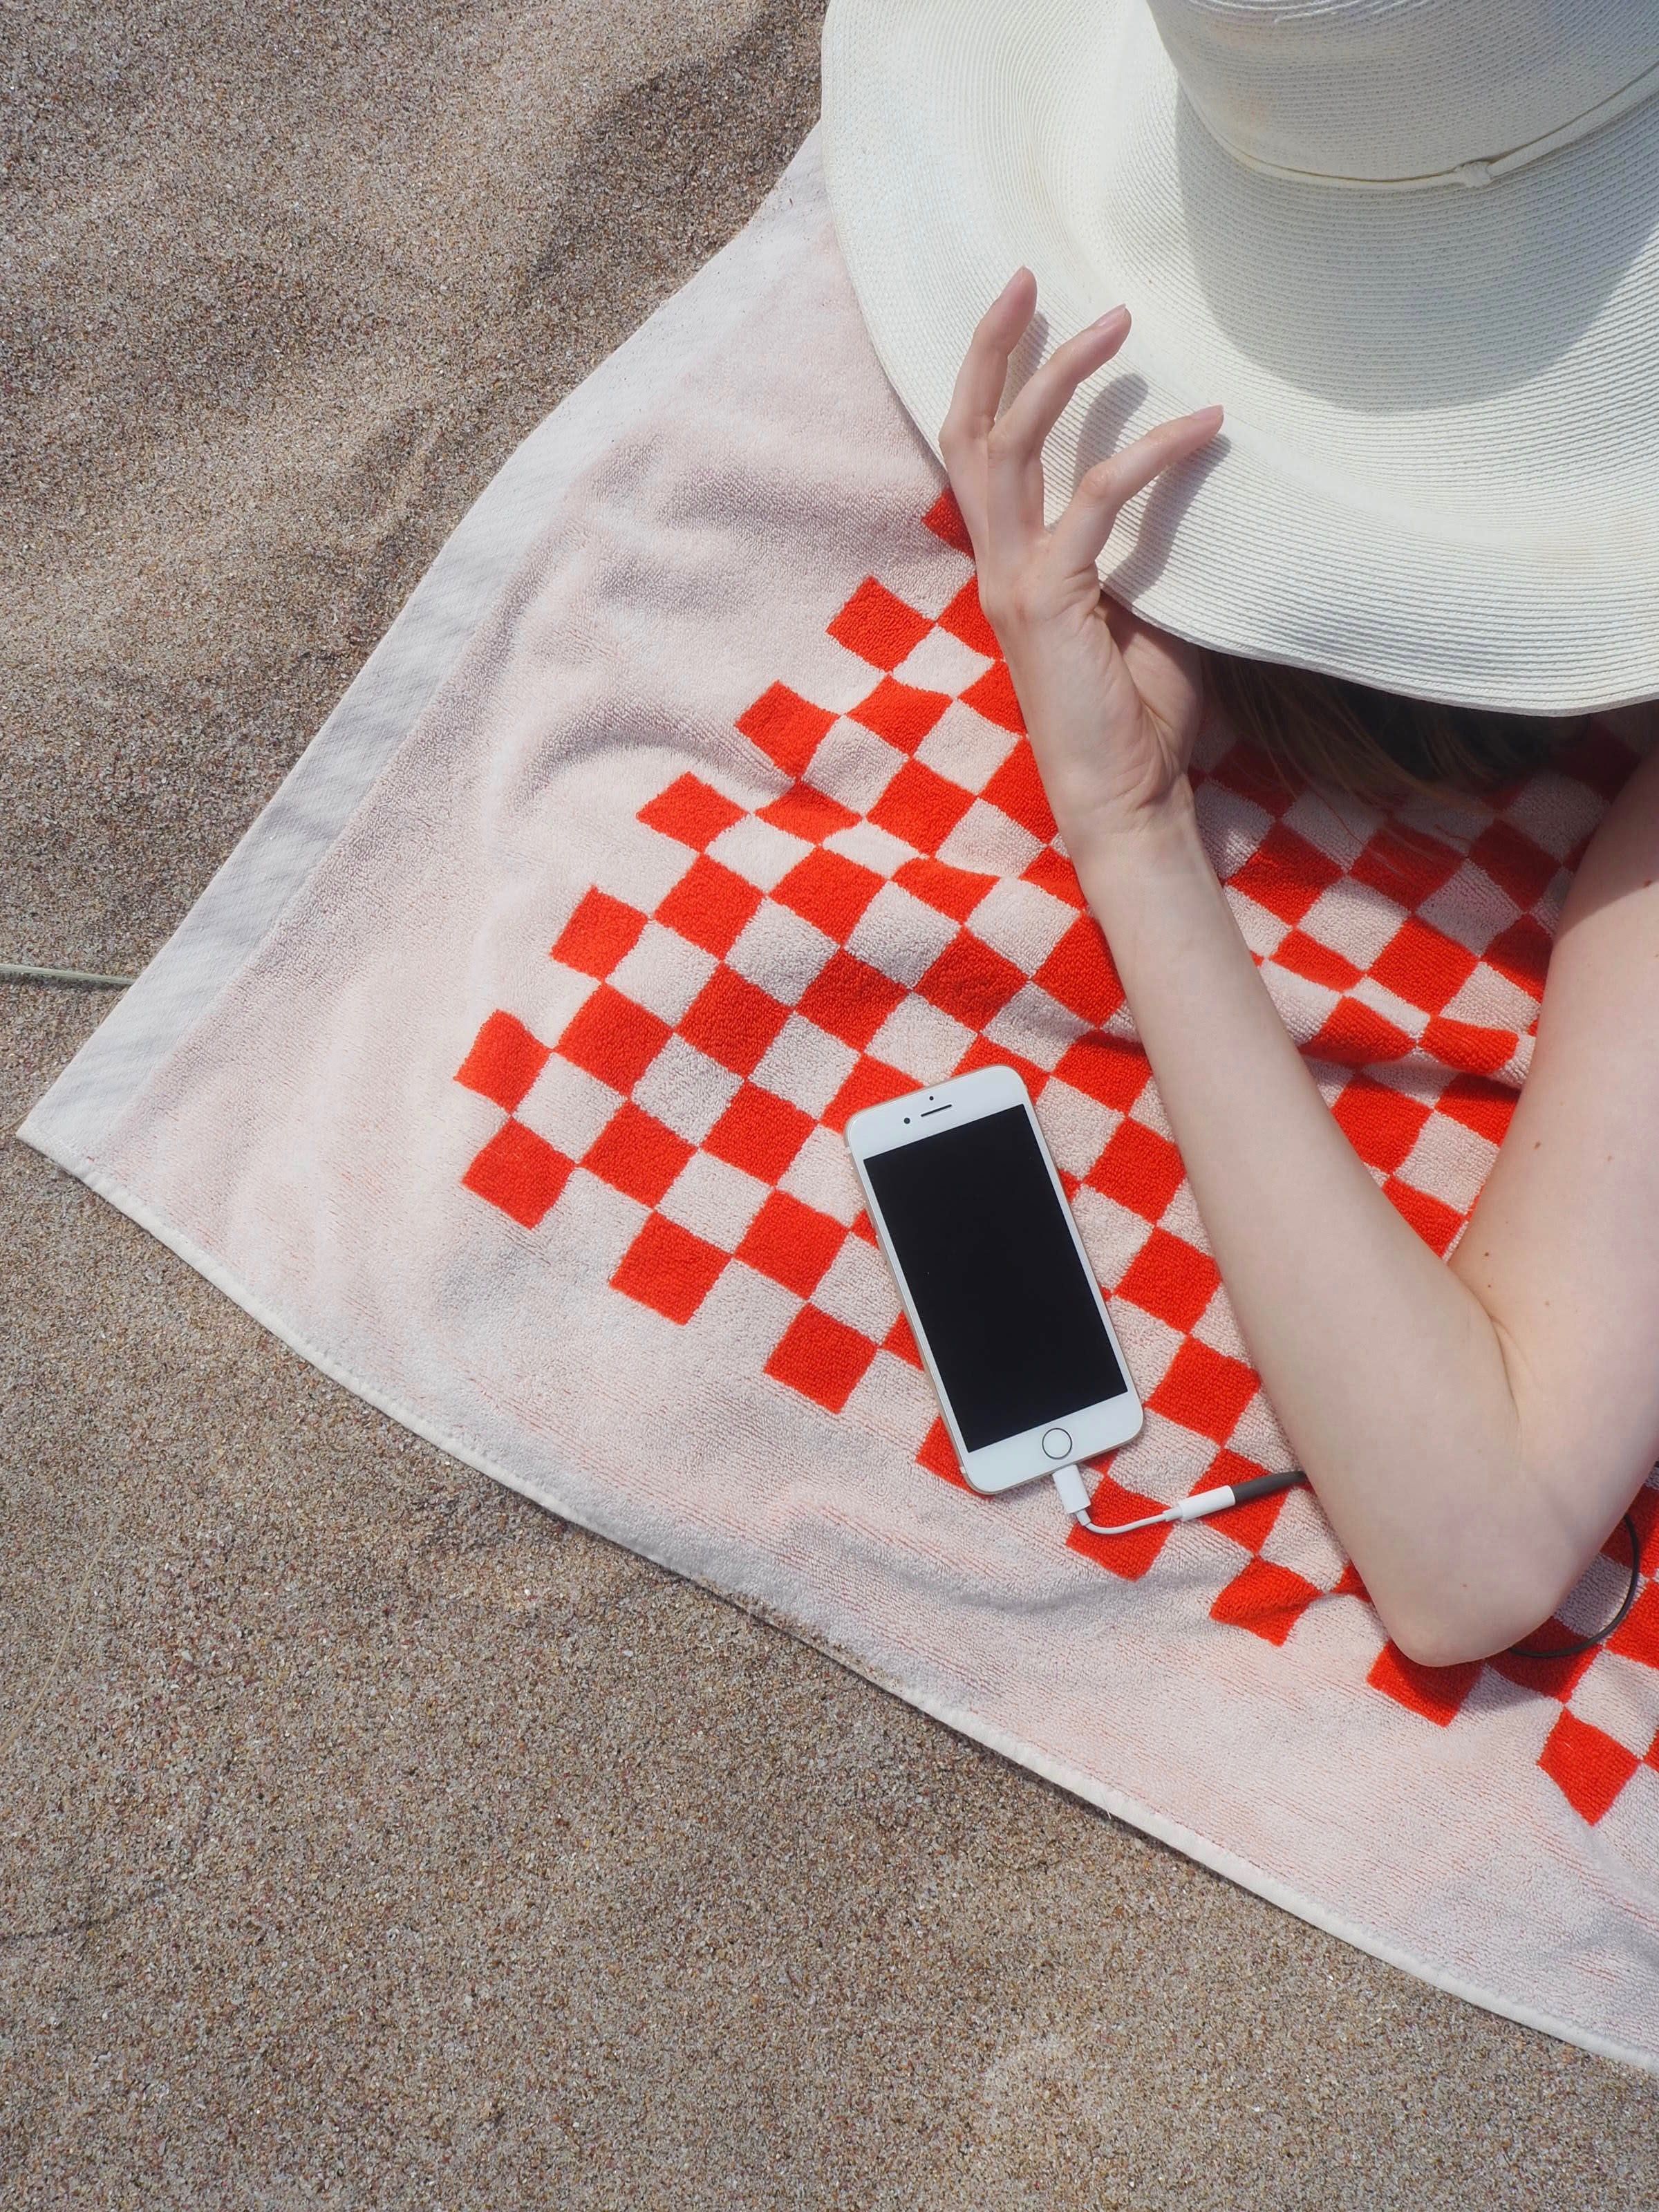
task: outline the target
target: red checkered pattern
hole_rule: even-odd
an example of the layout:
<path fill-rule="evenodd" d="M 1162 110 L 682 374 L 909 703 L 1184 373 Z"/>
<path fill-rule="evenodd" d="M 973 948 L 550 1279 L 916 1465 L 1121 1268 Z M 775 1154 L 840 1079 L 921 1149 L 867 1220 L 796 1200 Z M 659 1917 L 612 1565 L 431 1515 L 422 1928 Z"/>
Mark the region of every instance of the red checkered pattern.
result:
<path fill-rule="evenodd" d="M 714 1310 L 725 1340 L 780 1383 L 837 1414 L 856 1397 L 911 1428 L 915 1456 L 945 1480 L 961 1480 L 944 1429 L 903 1376 L 920 1364 L 861 1208 L 841 1132 L 856 1109 L 995 1060 L 1018 1066 L 1034 1096 L 1162 1445 L 1146 1463 L 1179 1468 L 1194 1489 L 1284 1464 L 1285 1445 L 1243 1352 L 1105 944 L 1061 852 L 997 643 L 980 609 L 959 516 L 947 494 L 926 519 L 959 573 L 936 617 L 866 577 L 828 629 L 869 671 L 868 691 L 841 714 L 775 682 L 738 721 L 782 786 L 757 805 L 690 772 L 672 780 L 638 811 L 666 890 L 647 910 L 595 888 L 580 898 L 550 951 L 582 994 L 560 1034 L 544 1041 L 504 1009 L 487 1017 L 456 1080 L 498 1105 L 503 1118 L 461 1179 L 531 1235 L 580 1179 L 604 1195 L 617 1290 L 679 1327 Z M 1282 785 L 1256 753 L 1218 740 L 1192 769 L 1204 834 L 1247 940 L 1339 1121 L 1396 1208 L 1437 1253 L 1448 1252 L 1480 1191 L 1525 1073 L 1560 893 L 1632 757 L 1599 726 L 1553 771 L 1445 814 L 1412 805 L 1389 815 Z M 1640 1771 L 1659 1777 L 1659 1591 L 1650 1587 L 1606 1653 L 1553 1662 L 1494 1662 L 1498 1673 L 1559 1705 L 1539 1763 L 1587 1821 L 1599 1821 Z M 1365 1602 L 1351 1567 L 1309 1580 L 1306 1547 L 1280 1545 L 1291 1500 L 1279 1497 L 1213 1522 L 1239 1554 L 1210 1607 L 1212 1619 L 1282 1647 L 1316 1602 Z M 1485 1670 L 1419 1668 L 1380 1638 L 1370 1685 L 1437 1727 L 1453 1723 Z M 1145 1576 L 1168 1538 L 1164 1529 L 1108 1543 L 1076 1531 L 1074 1548 L 1117 1577 Z M 1095 1514 L 1127 1519 L 1156 1505 L 1102 1467 Z"/>

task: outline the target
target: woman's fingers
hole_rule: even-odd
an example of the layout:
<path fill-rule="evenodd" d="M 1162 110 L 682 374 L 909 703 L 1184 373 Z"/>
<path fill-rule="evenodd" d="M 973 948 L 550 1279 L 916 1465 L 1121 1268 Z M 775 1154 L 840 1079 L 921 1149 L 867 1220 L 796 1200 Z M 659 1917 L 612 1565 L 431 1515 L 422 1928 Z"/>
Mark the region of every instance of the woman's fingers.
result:
<path fill-rule="evenodd" d="M 1130 327 L 1130 313 L 1125 306 L 1115 307 L 1058 348 L 1050 358 L 1030 377 L 996 426 L 993 454 L 1004 453 L 1018 462 L 1036 458 L 1081 382 L 1119 351 Z"/>
<path fill-rule="evenodd" d="M 946 423 L 971 436 L 985 436 L 995 420 L 1013 347 L 1030 319 L 1036 303 L 1036 281 L 1029 269 L 1019 269 L 977 323 L 956 381 Z"/>
<path fill-rule="evenodd" d="M 1213 437 L 1223 419 L 1224 409 L 1215 404 L 1158 425 L 1128 447 L 1091 469 L 1080 480 L 1074 496 L 1055 525 L 1050 540 L 1050 556 L 1065 574 L 1093 568 L 1123 507 L 1164 471 L 1199 450 Z"/>
<path fill-rule="evenodd" d="M 1115 308 L 1064 344 L 1030 377 L 988 435 L 987 451 L 986 501 L 992 541 L 999 547 L 1021 550 L 1042 534 L 1045 523 L 1042 455 L 1043 444 L 1081 382 L 1120 348 L 1130 325 L 1127 310 Z"/>
<path fill-rule="evenodd" d="M 991 570 L 1007 572 L 1026 555 L 1045 529 L 1042 449 L 1081 383 L 1119 351 L 1130 325 L 1127 307 L 1115 307 L 1065 343 L 1030 377 L 1000 420 L 998 415 L 1012 352 L 1036 308 L 1036 283 L 1030 269 L 1019 269 L 977 323 L 959 371 L 940 436 L 940 448 L 986 583 Z M 1092 568 L 1123 506 L 1162 471 L 1201 447 L 1221 425 L 1223 410 L 1213 406 L 1163 424 L 1087 473 L 1050 537 L 1049 553 L 1064 574 Z"/>
<path fill-rule="evenodd" d="M 977 323 L 957 378 L 951 405 L 941 429 L 940 448 L 972 538 L 982 552 L 985 522 L 984 483 L 987 442 L 1001 400 L 1011 356 L 1036 307 L 1036 279 L 1027 268 L 1019 269 Z"/>

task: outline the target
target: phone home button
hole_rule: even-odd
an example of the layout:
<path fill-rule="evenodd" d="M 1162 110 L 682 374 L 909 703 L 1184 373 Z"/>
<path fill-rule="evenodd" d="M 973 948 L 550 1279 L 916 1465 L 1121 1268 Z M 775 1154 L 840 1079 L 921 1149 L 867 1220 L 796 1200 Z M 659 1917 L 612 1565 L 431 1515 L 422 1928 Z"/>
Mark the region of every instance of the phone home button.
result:
<path fill-rule="evenodd" d="M 1069 1433 L 1063 1428 L 1056 1427 L 1045 1433 L 1042 1439 L 1042 1449 L 1051 1459 L 1062 1460 L 1071 1454 L 1073 1446 Z"/>

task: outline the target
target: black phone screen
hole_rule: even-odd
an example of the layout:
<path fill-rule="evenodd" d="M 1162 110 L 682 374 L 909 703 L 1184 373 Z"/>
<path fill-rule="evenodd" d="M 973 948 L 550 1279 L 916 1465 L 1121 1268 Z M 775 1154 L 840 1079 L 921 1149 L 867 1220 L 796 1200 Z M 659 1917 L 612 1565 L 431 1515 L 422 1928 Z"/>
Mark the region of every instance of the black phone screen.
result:
<path fill-rule="evenodd" d="M 1122 1393 L 1126 1384 L 1026 1110 L 1017 1105 L 866 1158 L 865 1169 L 966 1448 L 977 1450 Z"/>

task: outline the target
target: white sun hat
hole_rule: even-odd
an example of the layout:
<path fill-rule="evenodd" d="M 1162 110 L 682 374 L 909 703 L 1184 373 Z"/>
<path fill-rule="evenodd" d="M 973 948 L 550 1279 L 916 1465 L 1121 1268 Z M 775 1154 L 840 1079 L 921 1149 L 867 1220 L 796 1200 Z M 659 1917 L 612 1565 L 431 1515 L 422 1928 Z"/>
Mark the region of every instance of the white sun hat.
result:
<path fill-rule="evenodd" d="M 1015 380 L 1109 306 L 1126 301 L 1134 324 L 1121 354 L 1082 389 L 1047 448 L 1051 520 L 1085 467 L 1158 421 L 1218 400 L 1227 416 L 1216 441 L 1130 504 L 1101 564 L 1107 587 L 1150 620 L 1191 641 L 1452 703 L 1555 714 L 1659 696 L 1659 0 L 831 0 L 823 40 L 823 144 L 836 230 L 878 358 L 933 450 L 971 327 L 1018 264 L 1036 272 L 1040 315 L 1015 362 Z"/>

